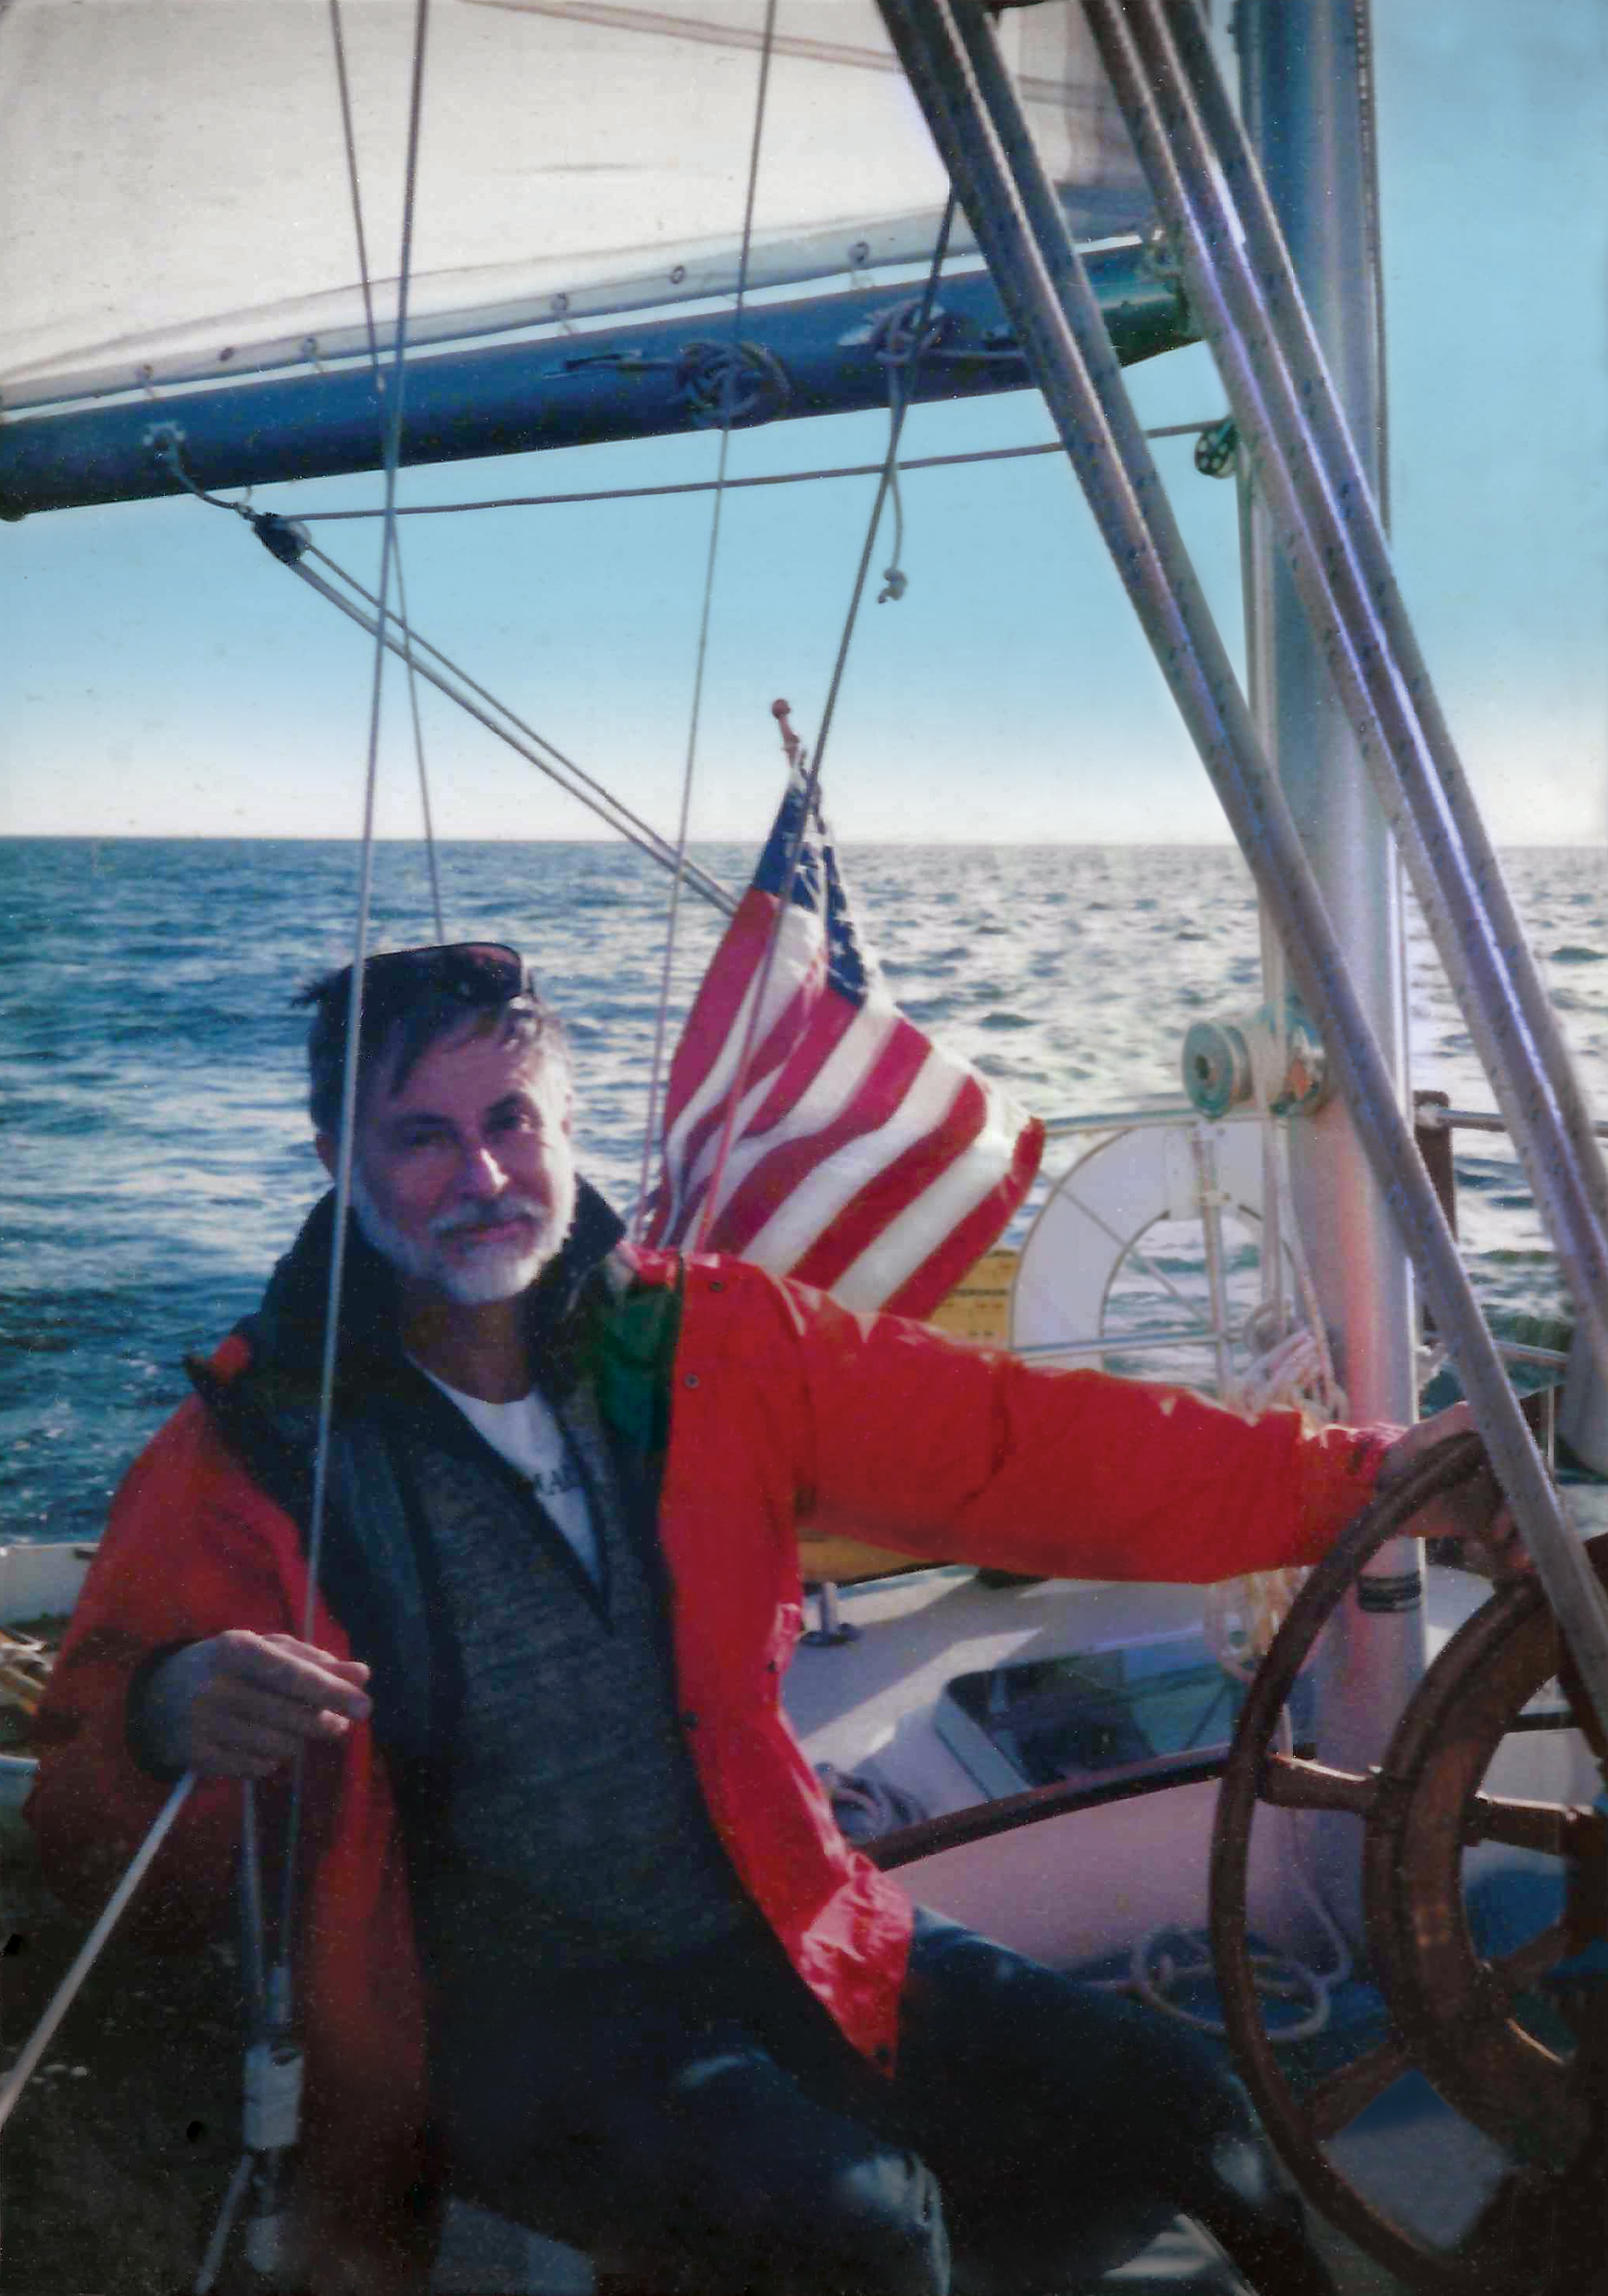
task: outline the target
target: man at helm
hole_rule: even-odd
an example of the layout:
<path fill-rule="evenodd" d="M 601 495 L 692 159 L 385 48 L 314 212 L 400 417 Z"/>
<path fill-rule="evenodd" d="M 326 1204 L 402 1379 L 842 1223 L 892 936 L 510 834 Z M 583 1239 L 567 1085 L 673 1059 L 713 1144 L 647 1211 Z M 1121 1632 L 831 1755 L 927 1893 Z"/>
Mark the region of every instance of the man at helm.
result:
<path fill-rule="evenodd" d="M 621 2285 L 726 2296 L 941 2296 L 949 2287 L 1029 2296 L 1100 2270 L 1182 2210 L 1210 2229 L 1262 2289 L 1296 2296 L 1327 2286 L 1239 2090 L 1190 2034 L 923 1914 L 842 1837 L 779 1704 L 800 1606 L 795 1538 L 804 1520 L 922 1555 L 1034 1573 L 1190 1581 L 1312 1561 L 1426 1433 L 1308 1429 L 1292 1411 L 1248 1422 L 1187 1394 L 1086 1371 L 1047 1373 L 896 1318 L 861 1315 L 738 1261 L 636 1250 L 574 1168 L 570 1051 L 515 952 L 483 944 L 378 955 L 365 974 L 339 1325 L 326 1365 L 335 1192 L 316 1206 L 253 1316 L 226 1341 L 127 1477 L 51 1684 L 31 1815 L 53 1883 L 87 1904 L 104 1895 L 184 1771 L 200 1779 L 142 1891 L 147 1937 L 198 1940 L 228 1923 L 246 1800 L 255 1799 L 274 1904 L 298 1757 L 294 1964 L 308 2073 L 299 2190 L 308 2288 L 398 2292 L 427 2284 L 434 2194 L 449 2188 L 586 2251 Z M 339 1170 L 350 970 L 310 988 L 311 1114 L 322 1161 Z"/>

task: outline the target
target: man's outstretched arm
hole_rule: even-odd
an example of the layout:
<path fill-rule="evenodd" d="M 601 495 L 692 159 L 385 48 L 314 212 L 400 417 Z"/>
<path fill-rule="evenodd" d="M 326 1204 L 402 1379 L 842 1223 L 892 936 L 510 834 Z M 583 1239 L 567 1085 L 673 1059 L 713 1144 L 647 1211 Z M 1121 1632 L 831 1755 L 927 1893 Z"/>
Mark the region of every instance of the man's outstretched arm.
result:
<path fill-rule="evenodd" d="M 777 1354 L 749 1349 L 742 1364 L 720 1366 L 719 1393 L 728 1398 L 751 1362 L 765 1361 L 769 1389 L 754 1405 L 777 1420 L 788 1455 L 800 1463 L 800 1505 L 822 1532 L 838 1529 L 918 1555 L 983 1562 L 1038 1574 L 1208 1582 L 1249 1570 L 1317 1562 L 1363 1505 L 1429 1447 L 1470 1423 L 1458 1407 L 1412 1429 L 1313 1427 L 1295 1409 L 1273 1409 L 1254 1422 L 1190 1391 L 1086 1370 L 1046 1371 L 996 1350 L 972 1349 L 896 1318 L 856 1316 L 804 1289 L 756 1278 L 745 1283 L 759 1317 L 772 1316 Z M 1475 1479 L 1417 1526 L 1431 1534 L 1480 1528 L 1497 1504 L 1488 1479 Z M 794 1377 L 775 1382 L 776 1362 L 788 1363 Z"/>

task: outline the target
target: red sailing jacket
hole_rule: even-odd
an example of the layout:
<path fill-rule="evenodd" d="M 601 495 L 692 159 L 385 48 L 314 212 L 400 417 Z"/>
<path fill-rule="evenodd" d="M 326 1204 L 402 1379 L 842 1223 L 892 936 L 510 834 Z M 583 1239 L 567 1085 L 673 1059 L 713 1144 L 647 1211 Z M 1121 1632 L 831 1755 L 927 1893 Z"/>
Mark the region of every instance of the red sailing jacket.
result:
<path fill-rule="evenodd" d="M 860 1315 L 740 1262 L 636 1254 L 637 1292 L 685 1279 L 659 1516 L 671 1593 L 678 1703 L 708 1808 L 739 1876 L 799 1971 L 857 2048 L 890 2062 L 912 1915 L 904 1893 L 847 1844 L 779 1705 L 782 1679 L 800 1621 L 796 1530 L 802 1519 L 932 1560 L 965 1560 L 1028 1573 L 1193 1582 L 1317 1559 L 1370 1495 L 1387 1432 L 1307 1429 L 1293 1411 L 1249 1422 L 1189 1394 L 1083 1371 L 1047 1372 L 894 1317 Z M 53 1886 L 87 1911 L 99 1909 L 168 1792 L 135 1764 L 123 1740 L 130 1678 L 155 1652 L 232 1627 L 300 1634 L 307 1581 L 299 1530 L 252 1482 L 193 1399 L 178 1410 L 136 1463 L 119 1495 L 42 1710 L 42 1770 L 28 1809 Z M 397 2195 L 422 2174 L 424 2021 L 391 1784 L 367 1728 L 310 1759 L 305 1805 L 308 1863 L 296 1968 L 308 2057 L 307 2162 L 336 2215 L 357 2194 Z M 238 1843 L 240 1790 L 217 1780 L 197 1787 L 145 1882 L 131 1923 L 152 1942 L 187 1943 L 227 1930 Z M 349 1654 L 342 1624 L 320 1603 L 313 1639 L 336 1655 Z M 238 1336 L 213 1361 L 219 1378 L 237 1377 L 250 1357 Z"/>

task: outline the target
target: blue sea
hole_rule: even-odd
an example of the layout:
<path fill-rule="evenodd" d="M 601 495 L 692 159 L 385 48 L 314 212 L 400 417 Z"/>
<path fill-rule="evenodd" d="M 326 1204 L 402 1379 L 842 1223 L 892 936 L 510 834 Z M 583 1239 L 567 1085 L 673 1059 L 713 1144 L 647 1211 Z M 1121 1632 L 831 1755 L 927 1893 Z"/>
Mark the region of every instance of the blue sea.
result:
<path fill-rule="evenodd" d="M 135 1451 L 187 1389 L 181 1362 L 245 1313 L 322 1185 L 303 1111 L 302 1023 L 289 1002 L 297 984 L 349 956 L 359 856 L 345 842 L 0 840 L 0 1072 L 7 1186 L 0 1245 L 0 1540 L 96 1535 L 111 1490 Z M 1112 1110 L 1177 1091 L 1182 1033 L 1194 1019 L 1244 1010 L 1259 1001 L 1256 914 L 1247 872 L 1230 848 L 851 848 L 844 860 L 858 915 L 907 1013 L 1048 1117 Z M 443 846 L 439 857 L 449 937 L 506 939 L 523 947 L 570 1024 L 582 1089 L 578 1129 L 585 1169 L 623 1210 L 636 1197 L 664 944 L 667 882 L 648 859 L 619 844 L 476 843 Z M 1590 849 L 1513 853 L 1508 879 L 1597 1107 L 1608 1103 L 1608 855 Z M 1563 1303 L 1514 1158 L 1501 1138 L 1466 1134 L 1459 1148 L 1463 1234 L 1478 1290 L 1489 1308 L 1553 1313 Z M 1494 1105 L 1421 927 L 1411 933 L 1412 1082 L 1446 1090 L 1458 1107 Z M 376 851 L 373 946 L 434 939 L 424 858 L 416 847 L 388 844 Z M 673 972 L 672 1021 L 677 1023 L 720 931 L 715 911 L 685 898 Z M 713 845 L 697 857 L 735 890 L 754 857 Z M 1077 1144 L 1050 1154 L 1059 1170 Z"/>

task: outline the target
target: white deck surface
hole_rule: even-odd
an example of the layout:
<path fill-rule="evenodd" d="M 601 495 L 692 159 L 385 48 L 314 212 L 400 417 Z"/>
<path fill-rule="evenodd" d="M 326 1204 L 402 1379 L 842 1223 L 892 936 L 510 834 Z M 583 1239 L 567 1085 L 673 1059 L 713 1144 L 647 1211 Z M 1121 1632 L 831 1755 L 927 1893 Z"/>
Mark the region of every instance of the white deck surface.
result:
<path fill-rule="evenodd" d="M 1187 1629 L 1200 1622 L 1200 1590 L 1188 1587 L 1132 1587 L 1064 1580 L 985 1587 L 970 1570 L 955 1568 L 916 1572 L 841 1590 L 841 1620 L 857 1629 L 857 1639 L 830 1647 L 800 1646 L 786 1680 L 784 1702 L 813 1761 L 855 1772 L 874 1758 L 877 1770 L 915 1797 L 929 1816 L 961 1808 L 987 1798 L 977 1781 L 932 1731 L 931 1711 L 948 1680 L 1008 1661 L 1041 1658 Z"/>

